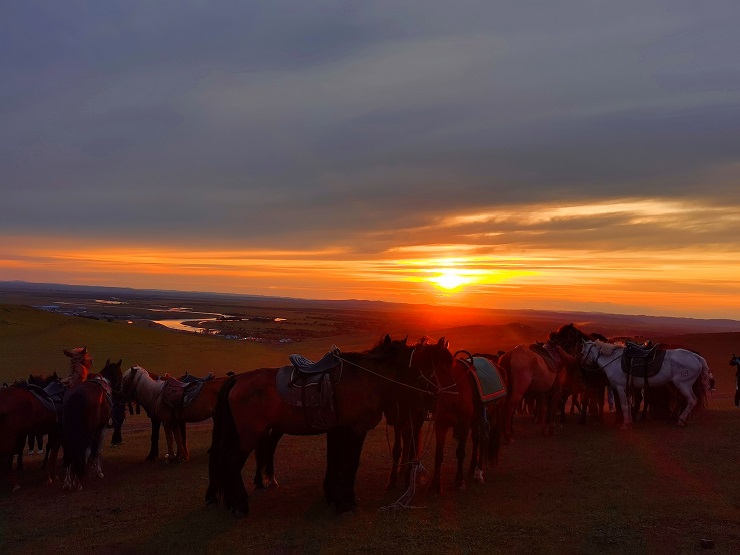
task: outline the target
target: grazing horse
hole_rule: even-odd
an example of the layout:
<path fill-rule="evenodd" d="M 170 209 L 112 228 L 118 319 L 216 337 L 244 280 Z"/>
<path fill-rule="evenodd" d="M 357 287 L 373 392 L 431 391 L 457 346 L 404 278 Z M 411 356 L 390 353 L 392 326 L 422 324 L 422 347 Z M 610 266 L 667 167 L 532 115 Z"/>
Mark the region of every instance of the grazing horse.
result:
<path fill-rule="evenodd" d="M 201 422 L 213 416 L 219 391 L 225 382 L 225 378 L 213 379 L 201 382 L 199 389 L 191 400 L 188 395 L 189 390 L 185 383 L 170 378 L 160 379 L 140 366 L 133 366 L 124 373 L 122 380 L 122 394 L 125 399 L 134 398 L 146 411 L 152 421 L 152 449 L 155 443 L 155 426 L 158 437 L 159 423 L 164 426 L 168 449 L 168 462 L 175 463 L 189 458 L 189 451 L 182 431 L 186 422 Z M 168 396 L 168 387 L 174 388 L 176 400 L 171 400 Z M 173 448 L 173 438 L 177 449 L 177 454 Z"/>
<path fill-rule="evenodd" d="M 458 441 L 456 453 L 458 463 L 455 484 L 458 489 L 465 489 L 464 463 L 467 438 L 471 432 L 473 451 L 468 471 L 468 479 L 473 479 L 479 483 L 484 483 L 484 473 L 486 462 L 493 463 L 498 461 L 501 433 L 505 420 L 507 378 L 504 371 L 497 371 L 495 361 L 491 358 L 478 355 L 474 357 L 464 351 L 459 351 L 455 356 L 454 363 L 447 373 L 444 368 L 434 372 L 434 377 L 438 390 L 436 406 L 434 412 L 434 426 L 436 438 L 435 453 L 435 465 L 431 485 L 432 490 L 439 495 L 442 491 L 441 473 L 446 437 L 449 429 L 453 428 L 453 435 Z M 496 396 L 495 400 L 483 402 L 476 380 L 474 364 L 480 358 L 487 360 L 493 371 L 497 372 L 503 388 Z"/>
<path fill-rule="evenodd" d="M 539 397 L 543 420 L 543 433 L 550 436 L 554 431 L 554 418 L 555 408 L 559 401 L 562 388 L 566 383 L 579 381 L 578 374 L 578 364 L 575 358 L 553 342 L 547 342 L 543 348 L 546 353 L 534 347 L 527 347 L 520 345 L 508 351 L 499 359 L 499 364 L 506 370 L 509 393 L 507 400 L 506 419 L 504 432 L 505 442 L 512 443 L 512 434 L 513 416 L 525 395 L 535 395 Z"/>
<path fill-rule="evenodd" d="M 705 359 L 696 353 L 685 349 L 668 349 L 657 374 L 645 379 L 631 376 L 622 369 L 622 356 L 625 349 L 624 344 L 613 344 L 598 340 L 584 340 L 580 357 L 581 363 L 585 366 L 593 366 L 599 368 L 605 375 L 618 394 L 624 417 L 623 429 L 629 429 L 632 425 L 632 413 L 629 403 L 628 391 L 630 387 L 653 387 L 672 383 L 685 398 L 687 405 L 679 417 L 678 426 L 685 426 L 693 410 L 700 403 L 694 390 L 697 389 L 702 402 L 706 399 L 706 393 L 709 388 L 709 369 Z M 701 387 L 694 386 L 701 381 Z"/>
<path fill-rule="evenodd" d="M 380 422 L 384 408 L 391 405 L 403 391 L 418 382 L 415 368 L 441 368 L 453 364 L 452 354 L 442 345 L 427 346 L 419 350 L 386 336 L 376 348 L 364 353 L 342 353 L 334 349 L 320 362 L 325 402 L 319 408 L 322 419 L 316 419 L 313 406 L 296 406 L 281 395 L 277 381 L 283 370 L 291 377 L 292 367 L 258 369 L 229 378 L 220 393 L 214 423 L 209 463 L 209 484 L 206 494 L 207 506 L 218 504 L 219 500 L 238 517 L 248 514 L 248 496 L 241 477 L 241 471 L 250 453 L 274 433 L 296 435 L 327 434 L 327 466 L 324 481 L 324 490 L 327 501 L 334 504 L 339 513 L 353 511 L 357 503 L 354 491 L 355 479 L 366 434 Z M 416 363 L 410 360 L 412 352 Z"/>
<path fill-rule="evenodd" d="M 736 366 L 736 374 L 735 378 L 736 382 L 736 391 L 734 397 L 734 403 L 736 407 L 740 407 L 740 357 L 733 354 L 729 364 L 732 366 Z"/>
<path fill-rule="evenodd" d="M 104 437 L 106 428 L 109 421 L 114 400 L 113 396 L 119 394 L 121 379 L 121 360 L 112 364 L 109 359 L 100 373 L 88 375 L 87 379 L 68 391 L 64 398 L 62 422 L 65 476 L 64 490 L 81 491 L 82 487 L 81 480 L 84 476 L 88 466 L 94 467 L 97 477 L 103 478 L 101 463 Z M 89 459 L 86 453 L 90 450 Z"/>

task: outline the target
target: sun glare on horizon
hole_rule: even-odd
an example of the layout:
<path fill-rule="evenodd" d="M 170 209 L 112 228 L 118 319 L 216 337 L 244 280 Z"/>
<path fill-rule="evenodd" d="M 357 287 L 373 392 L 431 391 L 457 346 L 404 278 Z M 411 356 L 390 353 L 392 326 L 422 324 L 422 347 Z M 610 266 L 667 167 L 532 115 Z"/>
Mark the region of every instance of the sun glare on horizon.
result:
<path fill-rule="evenodd" d="M 440 270 L 437 276 L 429 278 L 429 281 L 433 283 L 437 286 L 448 291 L 454 291 L 460 288 L 464 285 L 471 283 L 471 279 L 460 274 L 457 270 L 451 269 L 443 269 L 445 270 Z"/>

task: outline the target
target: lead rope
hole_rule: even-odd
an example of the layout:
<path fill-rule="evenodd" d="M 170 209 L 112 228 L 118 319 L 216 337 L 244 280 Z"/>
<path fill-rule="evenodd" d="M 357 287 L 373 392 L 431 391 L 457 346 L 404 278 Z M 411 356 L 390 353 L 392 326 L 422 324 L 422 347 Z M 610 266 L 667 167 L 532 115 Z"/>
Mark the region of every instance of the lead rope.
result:
<path fill-rule="evenodd" d="M 415 459 L 404 464 L 411 466 L 409 473 L 409 485 L 407 489 L 401 497 L 392 504 L 378 508 L 379 512 L 394 510 L 403 510 L 425 508 L 411 505 L 411 501 L 415 494 L 418 474 L 429 474 L 421 461 L 430 446 L 432 434 L 431 433 L 433 420 L 430 420 L 422 444 L 424 447 L 419 453 L 416 449 L 416 434 L 412 433 L 411 438 L 413 452 L 419 454 Z M 438 384 L 433 382 L 424 376 L 423 371 L 419 374 L 436 388 L 438 392 L 442 392 Z M 409 362 L 409 368 L 411 368 L 415 349 L 413 349 Z M 432 375 L 436 380 L 434 366 L 434 361 L 432 361 Z M 411 410 L 409 407 L 409 422 L 412 422 L 411 414 Z M 388 439 L 387 432 L 387 425 L 386 428 L 386 436 Z"/>

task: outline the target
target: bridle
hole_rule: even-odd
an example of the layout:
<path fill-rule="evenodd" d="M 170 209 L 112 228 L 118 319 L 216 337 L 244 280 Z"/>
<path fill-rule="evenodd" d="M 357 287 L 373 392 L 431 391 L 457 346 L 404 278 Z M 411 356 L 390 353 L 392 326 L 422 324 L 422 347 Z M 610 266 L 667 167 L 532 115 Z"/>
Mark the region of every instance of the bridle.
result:
<path fill-rule="evenodd" d="M 605 372 L 605 368 L 617 360 L 621 358 L 621 353 L 616 356 L 603 365 L 599 363 L 599 357 L 601 354 L 599 346 L 595 342 L 592 342 L 587 346 L 586 350 L 581 352 L 581 363 L 586 369 L 590 365 L 594 366 L 600 370 Z M 598 354 L 595 356 L 592 355 L 593 348 L 596 348 Z M 594 357 L 590 360 L 587 359 L 592 356 Z"/>

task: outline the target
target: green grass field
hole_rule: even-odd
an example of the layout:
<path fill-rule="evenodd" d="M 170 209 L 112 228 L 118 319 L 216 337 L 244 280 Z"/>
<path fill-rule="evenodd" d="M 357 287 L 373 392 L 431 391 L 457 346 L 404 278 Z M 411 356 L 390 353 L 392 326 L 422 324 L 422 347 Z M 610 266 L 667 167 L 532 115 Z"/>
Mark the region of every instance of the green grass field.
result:
<path fill-rule="evenodd" d="M 700 539 L 713 540 L 712 553 L 740 553 L 740 481 L 736 479 L 740 430 L 740 410 L 733 407 L 726 381 L 709 409 L 693 418 L 686 429 L 654 421 L 624 433 L 609 424 L 579 426 L 572 419 L 553 437 L 541 437 L 538 426 L 527 416 L 516 417 L 517 442 L 502 448 L 500 464 L 489 471 L 486 485 L 469 484 L 465 491 L 453 490 L 455 441 L 448 437 L 441 498 L 430 495 L 427 484 L 420 484 L 409 511 L 382 511 L 403 493 L 383 489 L 390 463 L 387 432 L 383 423 L 369 434 L 356 480 L 362 512 L 339 519 L 323 501 L 324 437 L 284 437 L 275 455 L 280 489 L 250 496 L 250 516 L 238 521 L 222 509 L 207 511 L 204 505 L 211 422 L 188 427 L 192 460 L 172 467 L 163 460 L 145 464 L 149 438 L 148 421 L 144 415 L 127 417 L 122 447 L 104 449 L 104 479 L 86 477 L 82 493 L 63 492 L 60 484 L 42 486 L 39 456 L 27 457 L 20 492 L 0 494 L 0 553 L 92 552 L 97 553 L 534 553 L 693 553 L 701 550 Z M 108 358 L 124 358 L 124 366 L 137 362 L 156 371 L 203 373 L 222 370 L 242 371 L 265 364 L 282 365 L 286 352 L 270 346 L 49 314 L 15 306 L 0 306 L 0 375 L 4 380 L 36 370 L 68 372 L 62 349 L 85 344 L 94 353 L 96 370 Z M 250 457 L 242 475 L 250 485 L 255 461 Z M 422 462 L 430 469 L 433 465 L 433 438 Z M 319 343 L 305 346 L 311 356 L 323 351 Z M 369 346 L 368 337 L 355 340 Z"/>

